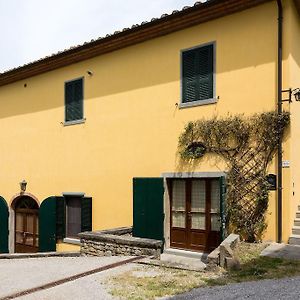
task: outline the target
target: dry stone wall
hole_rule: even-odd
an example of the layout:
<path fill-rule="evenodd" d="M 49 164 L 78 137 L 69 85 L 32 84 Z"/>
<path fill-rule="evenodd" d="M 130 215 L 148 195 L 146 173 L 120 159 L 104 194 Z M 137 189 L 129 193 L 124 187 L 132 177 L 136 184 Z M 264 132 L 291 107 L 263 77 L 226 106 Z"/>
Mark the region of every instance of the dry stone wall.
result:
<path fill-rule="evenodd" d="M 159 259 L 160 257 L 162 246 L 162 242 L 156 240 L 133 237 L 131 236 L 132 228 L 120 228 L 116 229 L 103 231 L 89 232 L 80 233 L 81 243 L 81 254 L 87 256 L 150 256 Z"/>

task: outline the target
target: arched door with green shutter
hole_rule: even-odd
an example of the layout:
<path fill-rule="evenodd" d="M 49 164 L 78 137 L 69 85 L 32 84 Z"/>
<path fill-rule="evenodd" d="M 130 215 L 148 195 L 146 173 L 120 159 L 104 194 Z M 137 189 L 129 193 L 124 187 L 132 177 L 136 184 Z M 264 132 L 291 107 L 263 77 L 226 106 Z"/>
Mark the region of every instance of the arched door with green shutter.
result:
<path fill-rule="evenodd" d="M 6 201 L 3 199 L 5 198 L 0 197 L 0 253 L 8 253 L 8 215 L 9 217 L 8 207 Z"/>

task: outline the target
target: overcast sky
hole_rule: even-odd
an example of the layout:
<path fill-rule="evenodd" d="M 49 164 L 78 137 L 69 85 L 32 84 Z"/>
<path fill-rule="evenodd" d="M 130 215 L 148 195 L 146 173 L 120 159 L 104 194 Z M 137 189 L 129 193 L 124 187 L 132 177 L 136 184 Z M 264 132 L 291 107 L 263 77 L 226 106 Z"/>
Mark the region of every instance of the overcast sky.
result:
<path fill-rule="evenodd" d="M 82 43 L 130 26 L 152 18 L 161 16 L 164 13 L 168 13 L 187 5 L 189 6 L 194 4 L 197 0 L 93 0 L 0 0 L 0 26 L 1 30 L 0 41 L 0 72 L 16 67 L 69 47 L 73 45 L 83 44 Z"/>

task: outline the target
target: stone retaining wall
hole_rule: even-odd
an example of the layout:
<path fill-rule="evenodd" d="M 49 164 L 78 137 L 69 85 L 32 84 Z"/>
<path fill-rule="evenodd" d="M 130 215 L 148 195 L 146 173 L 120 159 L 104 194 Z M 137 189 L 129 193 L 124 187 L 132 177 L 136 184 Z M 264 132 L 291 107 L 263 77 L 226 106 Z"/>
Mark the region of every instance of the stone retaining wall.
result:
<path fill-rule="evenodd" d="M 162 242 L 157 240 L 148 239 L 132 237 L 131 235 L 132 231 L 132 228 L 118 228 L 116 229 L 100 231 L 79 233 L 81 240 L 81 254 L 88 256 L 151 256 L 155 258 L 159 259 L 160 257 L 162 246 Z"/>

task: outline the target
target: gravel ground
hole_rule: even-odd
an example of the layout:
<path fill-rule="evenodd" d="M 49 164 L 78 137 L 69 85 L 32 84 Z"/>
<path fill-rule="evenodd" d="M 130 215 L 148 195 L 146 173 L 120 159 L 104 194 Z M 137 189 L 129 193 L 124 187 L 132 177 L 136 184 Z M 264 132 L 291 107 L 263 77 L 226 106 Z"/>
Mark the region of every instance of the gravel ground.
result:
<path fill-rule="evenodd" d="M 127 259 L 129 257 L 77 257 L 73 258 L 61 257 L 52 257 L 48 258 L 16 259 L 4 260 L 0 260 L 0 283 L 1 281 L 0 290 L 0 297 L 2 297 L 18 292 L 39 286 L 61 279 L 84 272 Z M 91 289 L 90 289 L 87 283 L 89 278 L 93 278 L 93 275 L 82 279 L 83 281 L 82 286 L 87 286 L 87 290 L 91 293 L 95 292 Z M 52 295 L 52 299 L 76 299 L 73 297 L 57 298 Z M 86 296 L 80 299 L 87 299 Z M 93 286 L 93 281 L 91 281 L 91 286 Z M 72 285 L 72 282 L 67 284 Z"/>
<path fill-rule="evenodd" d="M 97 299 L 106 300 L 118 299 L 111 296 L 108 291 L 109 287 L 106 282 L 109 277 L 128 271 L 132 270 L 136 268 L 136 264 L 128 264 L 123 266 L 122 266 L 99 273 L 81 278 L 74 281 L 70 282 L 45 290 L 34 293 L 23 297 L 17 298 L 19 300 L 70 300 L 68 299 L 77 300 L 93 300 Z"/>
<path fill-rule="evenodd" d="M 281 300 L 290 300 L 299 299 L 300 291 L 300 277 L 296 277 L 292 278 L 288 278 L 277 280 L 267 280 L 237 284 L 235 284 L 219 287 L 215 287 L 195 289 L 190 292 L 177 296 L 171 298 L 169 299 L 176 300 L 195 300 L 197 299 L 206 300 L 241 299 L 249 299 L 253 300 L 260 299 L 267 300 L 272 299 Z"/>

